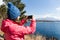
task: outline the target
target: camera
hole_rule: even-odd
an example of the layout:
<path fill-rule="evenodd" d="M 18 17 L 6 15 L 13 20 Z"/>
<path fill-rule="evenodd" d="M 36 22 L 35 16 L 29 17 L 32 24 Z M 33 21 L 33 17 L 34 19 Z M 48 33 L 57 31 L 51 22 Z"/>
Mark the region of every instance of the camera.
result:
<path fill-rule="evenodd" d="M 29 14 L 28 19 L 32 19 L 32 15 L 30 15 Z"/>

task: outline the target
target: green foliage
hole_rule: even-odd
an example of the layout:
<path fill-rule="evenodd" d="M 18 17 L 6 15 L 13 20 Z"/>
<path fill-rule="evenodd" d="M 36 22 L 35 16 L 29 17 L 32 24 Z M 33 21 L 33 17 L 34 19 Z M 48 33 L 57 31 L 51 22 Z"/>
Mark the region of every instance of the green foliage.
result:
<path fill-rule="evenodd" d="M 3 1 L 8 3 L 9 2 L 17 2 L 15 1 L 20 2 L 21 2 L 21 0 L 3 0 Z"/>
<path fill-rule="evenodd" d="M 6 16 L 7 11 L 6 4 L 5 6 L 4 4 L 0 6 L 0 19 L 1 17 L 5 18 Z"/>
<path fill-rule="evenodd" d="M 12 2 L 16 7 L 18 7 L 21 12 L 20 18 L 22 15 L 22 18 L 26 16 L 23 14 L 27 12 L 25 10 L 24 12 L 25 4 L 20 1 L 22 0 L 2 0 L 7 4 L 8 2 Z M 7 9 L 6 5 L 1 5 L 0 8 L 0 12 L 2 17 L 4 18 L 5 18 L 7 13 Z M 4 16 L 5 17 L 3 17 L 3 16 Z"/>

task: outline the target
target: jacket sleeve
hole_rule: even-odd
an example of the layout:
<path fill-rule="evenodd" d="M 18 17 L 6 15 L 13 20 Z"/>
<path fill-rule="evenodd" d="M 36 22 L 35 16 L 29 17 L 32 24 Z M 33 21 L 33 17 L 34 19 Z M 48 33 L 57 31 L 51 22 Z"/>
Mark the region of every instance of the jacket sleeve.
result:
<path fill-rule="evenodd" d="M 18 27 L 20 26 L 15 26 L 15 24 L 13 29 L 11 26 L 10 31 L 13 35 L 14 34 L 22 35 L 25 34 L 23 35 L 30 34 L 31 34 L 35 32 L 36 28 L 36 21 L 35 20 L 31 20 L 30 26 L 25 27 L 23 26 Z M 13 30 L 15 31 L 12 31 Z"/>
<path fill-rule="evenodd" d="M 27 19 L 23 19 L 20 21 L 20 25 L 24 25 L 24 23 L 25 23 Z"/>
<path fill-rule="evenodd" d="M 30 26 L 20 28 L 23 30 L 20 30 L 24 33 L 22 34 L 30 34 L 35 32 L 36 28 L 36 21 L 35 20 L 31 20 Z"/>
<path fill-rule="evenodd" d="M 1 29 L 4 33 L 6 33 L 8 32 L 12 34 L 18 34 L 18 35 L 22 35 L 22 34 L 31 34 L 31 33 L 34 33 L 36 29 L 36 21 L 35 20 L 31 20 L 30 26 L 25 27 L 23 26 L 21 27 L 21 26 L 20 27 L 17 24 L 16 25 L 14 24 L 12 25 L 9 23 L 5 21 L 2 21 L 2 26 L 1 26 Z M 8 26 L 9 24 L 10 26 Z M 17 26 L 16 26 L 17 25 Z"/>
<path fill-rule="evenodd" d="M 2 31 L 5 33 L 9 30 L 7 30 L 8 28 L 7 23 L 4 21 L 2 21 L 1 30 Z"/>
<path fill-rule="evenodd" d="M 21 35 L 25 34 L 23 35 L 30 34 L 31 34 L 35 32 L 36 28 L 36 21 L 35 20 L 31 20 L 30 26 L 25 27 L 23 26 L 17 26 L 13 25 L 15 26 L 8 28 L 10 29 L 10 33 L 15 34 Z"/>

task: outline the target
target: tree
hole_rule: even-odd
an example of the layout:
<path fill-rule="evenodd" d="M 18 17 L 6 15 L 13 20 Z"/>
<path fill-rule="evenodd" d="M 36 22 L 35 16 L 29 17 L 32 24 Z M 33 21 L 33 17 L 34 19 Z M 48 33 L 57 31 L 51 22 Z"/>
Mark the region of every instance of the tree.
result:
<path fill-rule="evenodd" d="M 6 19 L 5 18 L 8 16 L 6 15 L 7 11 L 6 4 L 5 6 L 4 4 L 0 6 L 0 18 Z"/>
<path fill-rule="evenodd" d="M 12 2 L 16 7 L 18 7 L 21 12 L 21 18 L 24 18 L 26 16 L 23 14 L 27 12 L 24 10 L 25 6 L 25 4 L 20 1 L 22 0 L 2 0 L 7 4 L 8 2 Z M 5 16 L 7 13 L 7 9 L 6 5 L 1 5 L 0 8 L 1 13 L 0 11 L 1 14 L 4 19 L 6 17 Z M 4 16 L 4 17 L 3 17 L 3 16 Z"/>

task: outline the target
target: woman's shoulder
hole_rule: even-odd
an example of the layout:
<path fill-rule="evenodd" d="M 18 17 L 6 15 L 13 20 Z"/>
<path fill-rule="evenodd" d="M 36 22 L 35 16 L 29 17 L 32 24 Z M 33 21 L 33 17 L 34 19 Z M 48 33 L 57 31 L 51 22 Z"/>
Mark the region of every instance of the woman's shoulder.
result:
<path fill-rule="evenodd" d="M 12 25 L 12 22 L 8 19 L 6 19 L 2 21 L 2 25 L 4 25 L 8 26 Z"/>
<path fill-rule="evenodd" d="M 6 22 L 10 19 L 5 19 L 3 20 L 2 21 L 2 22 Z"/>
<path fill-rule="evenodd" d="M 11 21 L 9 19 L 6 19 L 2 20 L 2 23 L 7 24 L 5 23 L 10 23 Z"/>

